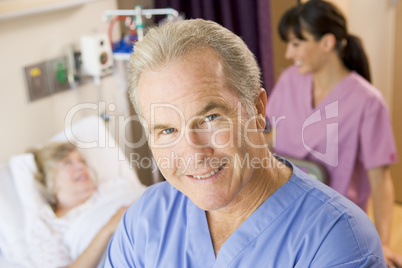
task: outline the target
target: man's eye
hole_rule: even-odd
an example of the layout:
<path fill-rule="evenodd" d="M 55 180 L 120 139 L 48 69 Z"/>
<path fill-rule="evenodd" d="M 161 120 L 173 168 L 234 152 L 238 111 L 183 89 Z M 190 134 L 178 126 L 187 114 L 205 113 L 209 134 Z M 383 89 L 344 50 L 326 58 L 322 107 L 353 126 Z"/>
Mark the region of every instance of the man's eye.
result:
<path fill-rule="evenodd" d="M 208 116 L 207 116 L 204 121 L 207 122 L 215 120 L 218 116 L 217 114 L 213 114 Z"/>
<path fill-rule="evenodd" d="M 173 128 L 167 128 L 169 129 L 165 129 L 161 132 L 164 134 L 170 134 L 174 132 L 176 130 Z"/>

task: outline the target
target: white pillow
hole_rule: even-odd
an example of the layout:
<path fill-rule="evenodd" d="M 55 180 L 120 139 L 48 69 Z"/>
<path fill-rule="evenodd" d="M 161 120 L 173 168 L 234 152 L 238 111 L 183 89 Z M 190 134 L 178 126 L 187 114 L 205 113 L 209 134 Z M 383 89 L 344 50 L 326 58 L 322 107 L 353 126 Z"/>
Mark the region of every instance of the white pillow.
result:
<path fill-rule="evenodd" d="M 0 167 L 0 267 L 11 267 L 11 261 L 15 264 L 19 264 L 24 267 L 29 267 L 28 256 L 28 251 L 23 233 L 24 225 L 24 218 L 20 201 L 15 191 L 15 187 L 13 181 L 11 171 L 8 165 Z"/>
<path fill-rule="evenodd" d="M 48 204 L 44 198 L 39 193 L 35 183 L 34 176 L 37 170 L 33 154 L 28 153 L 15 156 L 10 159 L 9 164 L 13 180 L 16 193 L 20 202 L 23 217 L 23 221 L 19 225 L 17 230 L 12 230 L 16 228 L 9 226 L 1 230 L 10 233 L 16 239 L 21 242 L 15 243 L 7 244 L 7 250 L 4 255 L 6 259 L 17 262 L 25 267 L 32 267 L 32 264 L 30 263 L 28 246 L 27 246 L 25 238 L 25 223 L 28 219 L 32 219 L 32 215 L 36 215 L 40 207 Z M 8 219 L 7 222 L 12 223 Z"/>
<path fill-rule="evenodd" d="M 17 194 L 22 205 L 24 211 L 34 211 L 39 209 L 42 205 L 47 204 L 46 200 L 41 196 L 35 183 L 34 176 L 37 170 L 33 154 L 28 153 L 15 156 L 11 158 L 9 163 L 11 172 L 13 177 L 16 190 Z"/>
<path fill-rule="evenodd" d="M 101 182 L 117 176 L 129 180 L 131 183 L 139 188 L 143 188 L 144 186 L 140 181 L 134 169 L 130 167 L 129 162 L 121 148 L 117 145 L 115 140 L 109 131 L 102 118 L 95 116 L 90 116 L 82 119 L 76 123 L 70 126 L 66 125 L 65 130 L 60 132 L 51 139 L 53 141 L 67 141 L 67 140 L 76 144 L 87 161 L 90 167 L 94 168 L 97 174 L 98 180 Z M 111 120 L 108 124 L 115 124 Z"/>

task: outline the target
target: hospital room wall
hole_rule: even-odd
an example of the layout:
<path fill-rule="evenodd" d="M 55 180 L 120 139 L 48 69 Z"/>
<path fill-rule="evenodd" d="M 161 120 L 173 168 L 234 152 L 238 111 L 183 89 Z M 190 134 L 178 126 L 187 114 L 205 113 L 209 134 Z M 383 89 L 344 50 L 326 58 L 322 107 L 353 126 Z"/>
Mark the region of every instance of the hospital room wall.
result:
<path fill-rule="evenodd" d="M 401 75 L 399 66 L 402 61 L 402 56 L 400 52 L 401 42 L 396 40 L 400 36 L 402 9 L 402 2 L 389 0 L 384 1 L 370 0 L 350 0 L 349 19 L 351 32 L 356 33 L 362 38 L 369 57 L 373 83 L 383 94 L 389 108 L 392 120 L 399 158 L 399 162 L 391 167 L 391 172 L 394 183 L 395 195 L 396 202 L 402 203 L 402 164 L 401 160 L 402 150 L 402 124 L 400 103 L 401 95 L 400 93 L 402 84 L 400 79 Z M 399 24 L 399 32 L 397 28 Z"/>
<path fill-rule="evenodd" d="M 391 0 L 380 1 L 376 0 L 343 0 L 349 2 L 344 6 L 346 10 L 345 13 L 348 19 L 350 33 L 360 36 L 362 40 L 369 58 L 373 85 L 381 91 L 387 103 L 393 123 L 395 137 L 400 158 L 402 151 L 402 133 L 400 130 L 401 120 L 395 111 L 400 108 L 396 105 L 395 98 L 400 88 L 395 83 L 395 79 L 398 75 L 395 63 L 397 48 L 396 37 L 398 32 L 396 30 L 397 21 L 396 2 Z M 398 163 L 392 166 L 391 170 L 395 188 L 395 198 L 397 202 L 402 202 L 402 184 L 401 180 L 402 164 L 400 160 Z M 400 0 L 397 4 L 399 9 L 401 9 L 402 2 Z"/>
<path fill-rule="evenodd" d="M 97 87 L 91 82 L 75 89 L 62 92 L 29 103 L 23 75 L 23 67 L 29 65 L 48 60 L 64 55 L 68 45 L 79 45 L 80 36 L 92 32 L 106 32 L 107 24 L 101 21 L 102 12 L 107 9 L 116 9 L 116 0 L 98 0 L 72 8 L 4 20 L 0 21 L 0 40 L 1 45 L 0 54 L 0 124 L 1 128 L 0 135 L 0 163 L 6 163 L 11 155 L 24 152 L 26 148 L 44 142 L 56 133 L 63 129 L 65 118 L 71 108 L 80 103 L 98 103 L 98 94 Z M 115 102 L 117 86 L 113 75 L 102 79 L 101 85 L 103 98 L 109 103 Z M 91 114 L 97 114 L 96 110 L 87 110 L 77 113 L 74 119 Z"/>
<path fill-rule="evenodd" d="M 395 7 L 391 5 L 391 0 L 380 1 L 376 0 L 350 0 L 349 4 L 348 19 L 350 32 L 355 34 L 361 37 L 368 55 L 370 64 L 373 83 L 382 93 L 391 111 L 394 102 L 392 102 L 393 96 L 394 63 L 395 49 Z"/>
<path fill-rule="evenodd" d="M 397 147 L 399 154 L 399 160 L 398 164 L 393 166 L 391 170 L 394 181 L 396 192 L 396 200 L 402 204 L 402 139 L 402 107 L 400 103 L 402 99 L 402 73 L 401 69 L 402 63 L 402 37 L 400 33 L 402 32 L 402 2 L 400 1 L 397 6 L 396 10 L 395 21 L 395 43 L 394 72 L 394 82 L 393 86 L 394 90 L 393 95 L 393 103 L 394 103 L 392 111 L 393 117 L 392 119 L 394 128 L 394 132 L 396 139 Z"/>

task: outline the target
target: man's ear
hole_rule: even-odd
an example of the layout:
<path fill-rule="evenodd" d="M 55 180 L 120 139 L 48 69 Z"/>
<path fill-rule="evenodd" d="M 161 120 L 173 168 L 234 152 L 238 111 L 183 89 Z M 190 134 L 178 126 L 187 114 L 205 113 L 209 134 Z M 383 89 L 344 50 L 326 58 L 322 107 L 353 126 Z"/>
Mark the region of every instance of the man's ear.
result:
<path fill-rule="evenodd" d="M 323 35 L 320 40 L 321 46 L 324 51 L 329 52 L 327 51 L 331 51 L 335 48 L 336 44 L 336 40 L 335 36 L 331 33 L 326 33 L 328 34 Z"/>
<path fill-rule="evenodd" d="M 258 93 L 258 95 L 255 102 L 256 113 L 257 119 L 257 126 L 262 132 L 265 128 L 266 124 L 265 117 L 267 100 L 267 96 L 266 92 L 264 88 L 259 88 Z"/>

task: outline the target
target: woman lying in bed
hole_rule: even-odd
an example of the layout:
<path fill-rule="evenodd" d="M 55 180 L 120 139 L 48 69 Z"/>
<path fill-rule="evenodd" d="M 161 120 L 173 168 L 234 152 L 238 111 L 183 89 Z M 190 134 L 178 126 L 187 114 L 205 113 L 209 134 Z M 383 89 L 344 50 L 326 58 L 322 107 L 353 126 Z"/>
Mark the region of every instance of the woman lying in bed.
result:
<path fill-rule="evenodd" d="M 66 236 L 71 230 L 71 224 L 77 225 L 77 219 L 83 216 L 104 197 L 105 193 L 96 183 L 83 157 L 76 147 L 68 142 L 58 143 L 52 142 L 37 150 L 32 150 L 37 167 L 35 178 L 41 194 L 47 201 L 49 205 L 41 208 L 38 215 L 34 217 L 32 226 L 27 230 L 28 246 L 31 260 L 36 267 L 96 267 L 102 258 L 108 243 L 127 207 L 125 206 L 116 208 L 106 222 L 94 236 L 89 244 L 77 258 L 73 259 L 71 252 L 71 244 Z M 90 219 L 86 218 L 76 226 L 73 236 L 84 236 L 88 234 L 78 234 L 77 231 L 83 230 L 85 223 L 89 221 L 97 221 L 98 219 Z M 94 229 L 97 223 L 93 223 Z"/>

